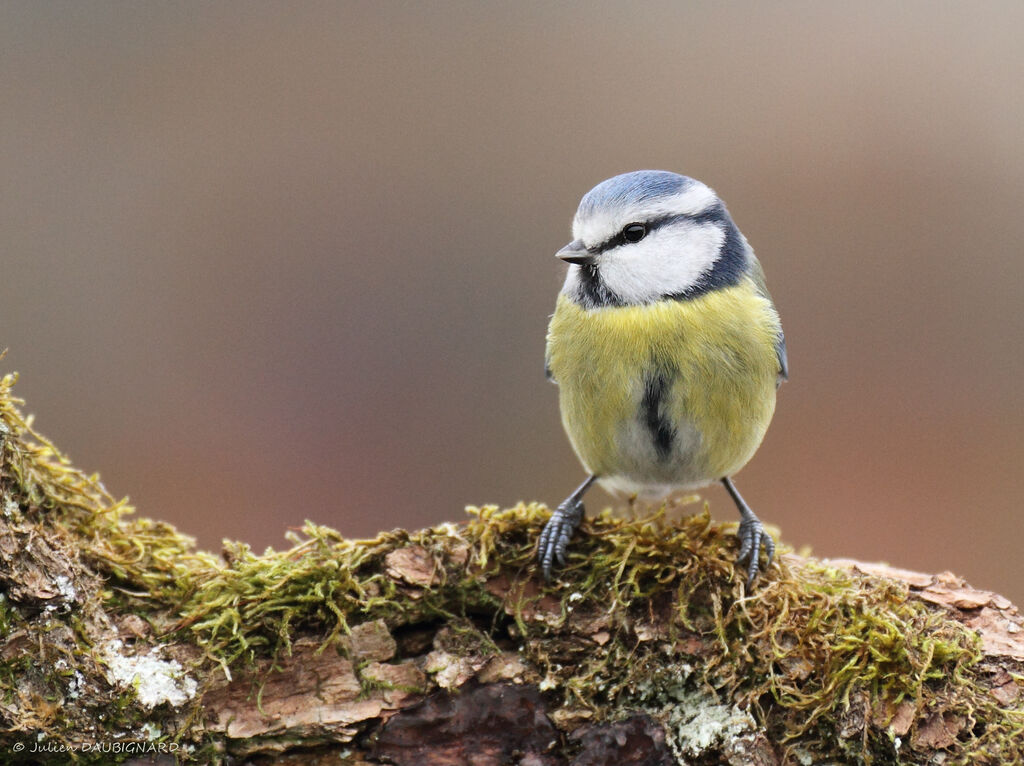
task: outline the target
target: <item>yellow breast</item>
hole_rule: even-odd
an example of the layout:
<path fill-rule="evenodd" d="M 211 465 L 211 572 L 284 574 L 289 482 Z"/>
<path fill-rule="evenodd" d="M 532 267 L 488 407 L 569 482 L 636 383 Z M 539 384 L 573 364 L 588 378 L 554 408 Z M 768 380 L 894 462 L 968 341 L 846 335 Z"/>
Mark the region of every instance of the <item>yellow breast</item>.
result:
<path fill-rule="evenodd" d="M 612 490 L 658 496 L 676 489 L 698 487 L 736 472 L 750 459 L 762 440 L 774 411 L 778 363 L 775 346 L 781 330 L 776 309 L 748 278 L 736 285 L 707 293 L 690 300 L 666 300 L 643 306 L 583 308 L 561 294 L 547 334 L 547 362 L 559 388 L 563 424 L 583 465 Z"/>

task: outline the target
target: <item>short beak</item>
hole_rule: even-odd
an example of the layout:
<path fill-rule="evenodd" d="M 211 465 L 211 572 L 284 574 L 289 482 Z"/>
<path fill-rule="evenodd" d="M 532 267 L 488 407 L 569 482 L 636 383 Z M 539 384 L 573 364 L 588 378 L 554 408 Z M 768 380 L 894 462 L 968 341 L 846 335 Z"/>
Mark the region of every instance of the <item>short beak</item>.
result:
<path fill-rule="evenodd" d="M 588 251 L 581 240 L 574 240 L 558 251 L 555 255 L 560 259 L 566 262 L 579 265 L 593 265 L 596 261 L 596 256 L 592 253 Z"/>

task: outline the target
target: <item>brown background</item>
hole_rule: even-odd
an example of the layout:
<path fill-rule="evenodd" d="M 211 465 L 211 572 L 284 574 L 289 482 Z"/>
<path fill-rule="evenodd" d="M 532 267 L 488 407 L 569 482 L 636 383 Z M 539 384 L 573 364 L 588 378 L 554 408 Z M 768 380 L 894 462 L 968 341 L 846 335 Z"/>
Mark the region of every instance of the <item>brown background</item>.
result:
<path fill-rule="evenodd" d="M 792 373 L 767 440 L 738 483 L 756 509 L 795 546 L 931 571 L 948 568 L 1024 602 L 1024 525 L 1021 520 L 1024 189 L 1022 3 L 835 3 L 118 3 L 76 2 L 6 2 L 0 10 L 0 345 L 41 430 L 145 514 L 171 520 L 215 549 L 223 536 L 280 547 L 283 531 L 309 518 L 361 537 L 383 528 L 458 520 L 467 503 L 559 502 L 582 476 L 559 425 L 555 389 L 542 378 L 543 333 L 563 272 L 555 259 L 580 195 L 606 176 L 638 168 L 672 168 L 717 188 L 764 263 L 788 334 Z M 716 517 L 736 518 L 722 490 L 708 492 Z"/>

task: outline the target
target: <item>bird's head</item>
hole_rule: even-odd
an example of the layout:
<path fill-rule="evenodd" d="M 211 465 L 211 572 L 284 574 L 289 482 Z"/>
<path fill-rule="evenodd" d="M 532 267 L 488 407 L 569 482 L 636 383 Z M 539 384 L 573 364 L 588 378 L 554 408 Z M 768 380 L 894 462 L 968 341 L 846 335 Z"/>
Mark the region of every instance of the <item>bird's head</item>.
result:
<path fill-rule="evenodd" d="M 736 282 L 747 268 L 752 251 L 714 191 L 697 180 L 671 172 L 643 170 L 619 175 L 599 184 L 583 196 L 573 222 L 573 240 L 555 254 L 570 265 L 563 293 L 587 307 L 644 304 L 667 298 L 685 299 Z"/>

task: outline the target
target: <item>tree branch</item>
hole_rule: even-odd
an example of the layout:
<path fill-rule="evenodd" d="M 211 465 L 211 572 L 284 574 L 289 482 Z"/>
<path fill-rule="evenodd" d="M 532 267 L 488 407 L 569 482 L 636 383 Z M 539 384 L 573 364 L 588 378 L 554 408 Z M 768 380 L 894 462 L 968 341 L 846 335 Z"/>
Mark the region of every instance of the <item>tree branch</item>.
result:
<path fill-rule="evenodd" d="M 229 544 L 219 556 L 203 553 L 168 524 L 134 517 L 129 506 L 69 464 L 20 414 L 9 375 L 0 382 L 0 714 L 4 762 L 221 761 L 231 755 L 254 763 L 271 754 L 284 763 L 507 764 L 594 766 L 609 763 L 679 764 L 898 763 L 1024 763 L 1024 634 L 1018 610 L 1001 596 L 973 589 L 950 573 L 932 576 L 852 561 L 821 561 L 785 553 L 748 594 L 735 567 L 735 525 L 713 525 L 705 508 L 671 521 L 663 510 L 640 520 L 600 516 L 585 522 L 558 581 L 549 586 L 537 579 L 533 547 L 548 512 L 542 505 L 471 509 L 468 521 L 415 532 L 397 530 L 358 542 L 309 523 L 286 551 L 255 555 L 243 544 Z"/>

